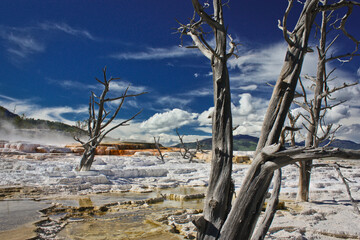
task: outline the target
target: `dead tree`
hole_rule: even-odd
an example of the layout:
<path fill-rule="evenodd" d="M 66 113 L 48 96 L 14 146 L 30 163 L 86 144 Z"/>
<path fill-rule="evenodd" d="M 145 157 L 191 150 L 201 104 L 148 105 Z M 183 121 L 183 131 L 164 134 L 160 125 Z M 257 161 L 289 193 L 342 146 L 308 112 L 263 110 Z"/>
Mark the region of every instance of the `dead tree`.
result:
<path fill-rule="evenodd" d="M 180 148 L 180 152 L 181 156 L 185 159 L 189 159 L 189 162 L 192 162 L 193 158 L 197 156 L 195 155 L 199 152 L 203 153 L 204 151 L 203 149 L 202 151 L 202 146 L 198 140 L 196 140 L 196 147 L 195 151 L 191 151 L 185 144 L 183 140 L 184 135 L 181 136 L 177 129 L 176 128 L 176 132 L 178 136 L 180 143 L 181 147 Z M 181 150 L 182 148 L 183 150 L 183 151 Z"/>
<path fill-rule="evenodd" d="M 112 98 L 106 96 L 110 89 L 110 83 L 115 80 L 120 79 L 111 77 L 108 80 L 106 73 L 106 66 L 103 70 L 103 82 L 97 78 L 96 79 L 104 88 L 100 96 L 97 96 L 93 91 L 90 97 L 89 104 L 89 117 L 87 121 L 87 127 L 88 137 L 89 137 L 87 141 L 82 141 L 79 137 L 74 137 L 75 140 L 79 142 L 83 146 L 84 150 L 80 163 L 78 170 L 81 171 L 89 171 L 94 160 L 96 147 L 100 144 L 107 134 L 121 126 L 127 125 L 127 123 L 141 113 L 141 110 L 130 118 L 112 126 L 110 125 L 116 117 L 123 105 L 125 98 L 138 96 L 147 93 L 145 92 L 134 94 L 128 94 L 129 85 L 121 96 Z M 120 100 L 120 102 L 115 111 L 110 115 L 111 112 L 105 109 L 106 105 L 113 102 L 117 101 Z"/>
<path fill-rule="evenodd" d="M 159 154 L 159 157 L 156 157 L 163 162 L 161 163 L 165 163 L 165 159 L 163 158 L 167 155 L 163 154 L 162 154 L 160 141 L 160 137 L 159 136 L 157 140 L 155 137 L 153 137 L 154 139 L 155 146 Z"/>
<path fill-rule="evenodd" d="M 303 124 L 307 132 L 305 143 L 305 147 L 318 147 L 321 142 L 330 139 L 329 144 L 334 139 L 334 135 L 340 126 L 335 127 L 331 124 L 325 124 L 325 117 L 328 110 L 345 102 L 341 101 L 334 104 L 330 104 L 330 100 L 335 100 L 331 98 L 331 94 L 344 88 L 356 85 L 358 83 L 348 84 L 345 83 L 339 87 L 330 88 L 328 83 L 333 79 L 330 78 L 335 69 L 331 70 L 328 74 L 326 68 L 326 63 L 335 60 L 346 62 L 350 61 L 353 57 L 358 55 L 358 44 L 360 43 L 345 30 L 345 24 L 351 12 L 352 7 L 350 6 L 343 18 L 334 20 L 336 22 L 331 22 L 333 11 L 323 11 L 322 13 L 321 23 L 318 28 L 319 32 L 319 43 L 317 47 L 318 58 L 317 71 L 316 76 L 311 76 L 305 75 L 305 78 L 312 82 L 312 87 L 310 88 L 313 92 L 313 98 L 309 101 L 307 96 L 308 96 L 300 78 L 299 80 L 302 91 L 303 102 L 295 101 L 293 102 L 303 108 L 308 113 L 303 116 L 307 124 Z M 338 35 L 329 43 L 327 37 L 333 28 L 341 30 L 345 36 L 355 43 L 355 48 L 353 52 L 345 54 L 340 54 L 328 56 L 329 50 L 340 36 Z M 300 162 L 299 175 L 299 187 L 297 200 L 302 201 L 308 201 L 309 193 L 311 170 L 312 161 L 305 162 Z M 323 6 L 326 6 L 327 0 L 322 1 Z M 337 27 L 338 20 L 340 22 Z"/>
<path fill-rule="evenodd" d="M 223 16 L 222 4 L 221 0 L 214 0 L 212 5 L 213 9 L 212 13 L 207 13 L 208 8 L 210 8 L 209 4 L 201 5 L 198 0 L 192 0 L 192 2 L 195 12 L 193 17 L 188 24 L 180 24 L 178 29 L 182 36 L 187 35 L 191 37 L 195 47 L 199 49 L 210 61 L 213 74 L 214 100 L 214 109 L 212 117 L 212 153 L 211 170 L 204 208 L 204 221 L 196 223 L 199 233 L 198 239 L 206 238 L 212 236 L 218 236 L 220 230 L 230 210 L 233 193 L 231 176 L 232 168 L 233 144 L 231 104 L 231 96 L 229 82 L 229 75 L 227 65 L 227 60 L 233 55 L 236 45 L 227 31 Z M 210 27 L 215 41 L 215 47 L 213 47 L 205 40 L 203 25 Z M 227 39 L 230 38 L 230 48 L 227 52 Z M 196 13 L 200 17 L 196 20 Z"/>
<path fill-rule="evenodd" d="M 350 1 L 340 1 L 336 4 L 329 5 L 324 8 L 319 8 L 319 0 L 308 0 L 303 3 L 303 9 L 296 25 L 292 32 L 287 31 L 286 23 L 293 1 L 289 0 L 289 4 L 280 27 L 288 44 L 287 52 L 282 70 L 275 86 L 265 118 L 255 157 L 247 173 L 233 206 L 231 206 L 231 199 L 232 195 L 231 186 L 232 128 L 231 123 L 230 98 L 226 60 L 233 52 L 236 45 L 232 42 L 229 55 L 226 51 L 226 31 L 222 14 L 222 3 L 218 0 L 213 0 L 213 15 L 209 15 L 205 11 L 209 4 L 201 6 L 197 0 L 192 0 L 195 11 L 201 18 L 197 21 L 193 18 L 188 25 L 182 25 L 179 29 L 182 34 L 190 35 L 198 48 L 210 59 L 213 72 L 215 110 L 212 117 L 213 121 L 213 130 L 212 165 L 207 196 L 204 207 L 204 216 L 194 222 L 198 230 L 198 239 L 246 240 L 258 234 L 253 232 L 258 219 L 275 170 L 298 161 L 307 161 L 315 158 L 335 156 L 359 159 L 360 151 L 349 152 L 336 149 L 316 149 L 296 148 L 285 150 L 278 142 L 288 111 L 293 99 L 305 54 L 309 51 L 308 40 L 314 20 L 318 12 L 325 10 L 334 9 L 348 5 Z M 210 26 L 215 34 L 216 48 L 212 48 L 204 39 L 201 27 L 204 22 Z M 266 226 L 259 228 L 263 233 L 267 231 Z M 265 223 L 271 222 L 272 218 L 270 214 L 268 218 Z"/>

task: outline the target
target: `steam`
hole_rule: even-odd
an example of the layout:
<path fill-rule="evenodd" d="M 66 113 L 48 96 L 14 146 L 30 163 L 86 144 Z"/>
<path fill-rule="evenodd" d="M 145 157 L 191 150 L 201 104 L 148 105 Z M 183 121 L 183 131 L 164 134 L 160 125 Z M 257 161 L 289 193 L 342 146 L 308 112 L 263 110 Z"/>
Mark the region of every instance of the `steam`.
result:
<path fill-rule="evenodd" d="M 11 123 L 7 121 L 0 121 L 0 140 L 3 140 L 11 142 L 22 141 L 30 142 L 36 144 L 48 145 L 63 146 L 67 144 L 75 142 L 73 138 L 70 133 L 66 133 L 48 129 L 18 129 Z"/>

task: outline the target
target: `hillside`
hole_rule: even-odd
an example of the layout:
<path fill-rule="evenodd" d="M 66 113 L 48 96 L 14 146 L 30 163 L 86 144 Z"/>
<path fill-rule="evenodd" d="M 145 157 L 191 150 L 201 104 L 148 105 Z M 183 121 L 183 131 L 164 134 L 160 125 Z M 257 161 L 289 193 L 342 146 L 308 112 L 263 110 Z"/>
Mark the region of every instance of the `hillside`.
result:
<path fill-rule="evenodd" d="M 66 133 L 70 135 L 82 135 L 87 133 L 78 127 L 72 126 L 59 122 L 29 118 L 21 117 L 18 115 L 9 111 L 9 110 L 1 106 L 0 107 L 0 122 L 2 122 L 0 125 L 0 129 L 6 130 L 6 127 L 4 123 L 10 123 L 15 130 L 21 129 L 24 130 L 31 130 L 44 129 L 59 132 Z"/>
<path fill-rule="evenodd" d="M 258 138 L 247 135 L 235 135 L 233 138 L 233 147 L 234 151 L 253 151 L 256 149 L 257 141 L 258 143 Z M 199 141 L 202 146 L 203 151 L 204 150 L 211 150 L 212 140 L 211 138 L 207 138 L 200 141 Z M 186 146 L 191 149 L 195 149 L 196 147 L 196 142 L 192 142 L 190 143 L 185 143 Z M 173 147 L 180 147 L 180 144 L 178 144 Z"/>
<path fill-rule="evenodd" d="M 233 150 L 236 151 L 255 151 L 257 145 L 258 139 L 257 137 L 253 137 L 248 135 L 235 135 L 233 138 Z M 329 146 L 331 147 L 335 147 L 348 149 L 359 150 L 360 148 L 360 144 L 354 142 L 349 140 L 343 140 L 337 139 Z M 208 138 L 203 140 L 199 141 L 202 146 L 202 149 L 207 150 L 211 150 L 212 138 Z M 196 142 L 192 142 L 190 143 L 185 143 L 186 146 L 191 149 L 195 149 L 196 147 Z M 297 144 L 300 146 L 304 146 L 304 142 L 301 142 Z M 329 142 L 325 142 L 320 145 L 323 146 Z M 173 147 L 180 147 L 180 144 L 178 144 Z"/>

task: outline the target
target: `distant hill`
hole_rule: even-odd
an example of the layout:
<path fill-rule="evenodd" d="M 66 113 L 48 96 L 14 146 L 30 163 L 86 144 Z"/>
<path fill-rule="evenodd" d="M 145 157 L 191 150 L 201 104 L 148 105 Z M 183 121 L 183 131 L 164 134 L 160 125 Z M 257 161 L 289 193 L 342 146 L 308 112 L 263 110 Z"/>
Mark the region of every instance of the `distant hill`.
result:
<path fill-rule="evenodd" d="M 67 133 L 71 135 L 83 135 L 87 133 L 78 127 L 72 126 L 59 122 L 29 118 L 22 117 L 16 114 L 11 112 L 7 109 L 1 106 L 0 107 L 0 129 L 5 127 L 1 121 L 4 122 L 11 123 L 15 129 L 23 129 L 30 130 L 43 129 Z"/>
<path fill-rule="evenodd" d="M 253 151 L 257 148 L 256 147 L 258 141 L 258 138 L 247 135 L 235 135 L 233 138 L 233 147 L 234 151 Z M 211 150 L 212 143 L 212 139 L 211 138 L 207 138 L 200 141 L 199 141 L 202 146 L 203 151 L 204 150 Z M 193 143 L 185 143 L 186 146 L 191 149 L 195 149 L 196 147 L 196 142 L 191 142 Z M 180 147 L 180 144 L 178 144 L 173 147 Z"/>
<path fill-rule="evenodd" d="M 247 135 L 235 135 L 233 138 L 233 150 L 236 151 L 255 151 L 258 142 L 258 138 Z M 330 146 L 333 147 L 343 148 L 347 149 L 360 150 L 360 144 L 354 142 L 349 140 L 343 140 L 337 139 L 333 142 L 332 142 Z M 202 149 L 207 150 L 211 150 L 212 141 L 211 137 L 203 140 L 199 141 L 202 146 Z M 186 146 L 191 149 L 195 149 L 196 147 L 196 142 L 192 142 L 190 143 L 185 143 Z M 301 142 L 297 145 L 301 146 L 304 146 L 304 142 Z M 324 141 L 321 145 L 322 146 L 326 145 L 328 142 Z M 180 147 L 180 144 L 178 144 L 173 147 Z"/>

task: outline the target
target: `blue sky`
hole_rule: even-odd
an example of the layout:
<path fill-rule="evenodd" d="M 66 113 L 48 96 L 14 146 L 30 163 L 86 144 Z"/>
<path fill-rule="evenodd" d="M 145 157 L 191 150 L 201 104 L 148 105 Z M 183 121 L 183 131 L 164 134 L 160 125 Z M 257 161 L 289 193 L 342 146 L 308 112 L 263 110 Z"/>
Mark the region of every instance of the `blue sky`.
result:
<path fill-rule="evenodd" d="M 71 124 L 78 120 L 86 119 L 88 99 L 91 91 L 101 92 L 101 88 L 94 78 L 102 78 L 102 67 L 107 66 L 109 76 L 120 77 L 120 81 L 113 85 L 111 93 L 115 96 L 120 95 L 129 83 L 131 93 L 146 91 L 150 93 L 127 100 L 118 117 L 119 121 L 130 117 L 141 109 L 145 109 L 129 126 L 118 129 L 112 136 L 124 140 L 143 140 L 152 141 L 152 136 L 161 136 L 161 141 L 166 144 L 177 142 L 176 127 L 186 136 L 184 140 L 191 141 L 210 136 L 211 130 L 208 117 L 213 104 L 212 95 L 212 79 L 209 61 L 195 49 L 180 48 L 181 40 L 179 34 L 175 33 L 178 25 L 175 19 L 185 24 L 193 14 L 191 1 L 139 0 L 126 1 L 74 0 L 1 0 L 0 5 L 0 104 L 10 110 L 28 117 L 60 121 Z M 239 59 L 232 58 L 229 62 L 232 93 L 234 124 L 241 124 L 235 133 L 259 136 L 262 121 L 272 89 L 267 83 L 274 83 L 280 71 L 286 48 L 281 32 L 277 26 L 277 20 L 282 18 L 288 1 L 279 0 L 276 4 L 272 1 L 230 1 L 224 15 L 229 32 L 240 44 L 238 50 Z M 355 134 L 360 128 L 360 103 L 355 99 L 359 97 L 360 88 L 357 86 L 338 94 L 336 98 L 349 100 L 344 105 L 329 112 L 329 123 L 340 124 L 344 126 L 337 137 L 360 142 L 360 138 Z M 359 80 L 360 70 L 359 59 L 354 59 L 350 64 L 333 63 L 331 67 L 339 67 L 335 74 L 340 79 L 352 82 Z M 302 73 L 314 74 L 316 65 L 316 54 L 308 54 Z M 301 8 L 301 3 L 295 3 L 289 19 L 289 29 L 294 24 Z M 347 30 L 357 29 L 356 23 L 360 21 L 360 11 L 356 8 Z M 350 43 L 341 38 L 334 48 L 335 52 L 352 47 Z M 191 45 L 191 40 L 185 36 L 183 40 L 183 45 Z M 316 40 L 312 38 L 309 45 L 316 46 Z"/>

